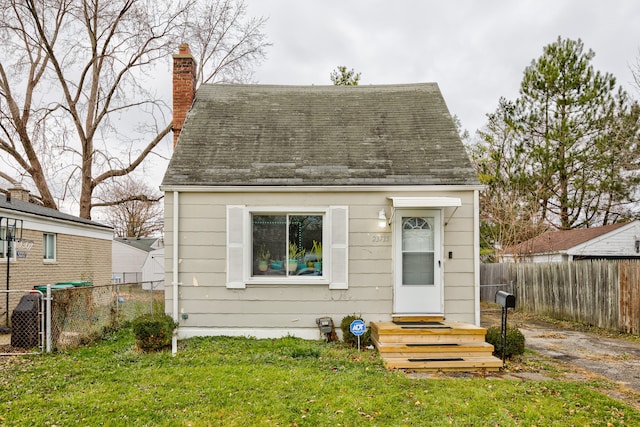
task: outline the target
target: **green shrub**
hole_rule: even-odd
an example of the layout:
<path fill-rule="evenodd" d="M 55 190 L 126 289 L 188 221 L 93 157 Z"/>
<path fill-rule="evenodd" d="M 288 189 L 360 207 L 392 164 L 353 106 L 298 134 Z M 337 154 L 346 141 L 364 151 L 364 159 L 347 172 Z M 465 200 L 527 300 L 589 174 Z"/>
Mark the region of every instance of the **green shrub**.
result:
<path fill-rule="evenodd" d="M 169 315 L 156 313 L 144 315 L 137 318 L 132 322 L 133 331 L 136 338 L 136 343 L 139 348 L 144 351 L 154 351 L 163 349 L 171 345 L 173 332 L 177 325 Z"/>
<path fill-rule="evenodd" d="M 515 328 L 507 327 L 506 347 L 505 354 L 505 358 L 510 358 L 515 355 L 520 355 L 524 353 L 525 347 L 525 337 L 519 329 Z M 486 337 L 486 341 L 494 346 L 494 350 L 493 354 L 498 357 L 502 357 L 502 336 L 501 327 L 494 326 L 487 329 Z"/>
<path fill-rule="evenodd" d="M 343 341 L 350 346 L 357 347 L 358 343 L 358 337 L 352 334 L 350 330 L 350 326 L 353 321 L 357 319 L 362 320 L 362 317 L 354 315 L 349 315 L 343 318 L 341 322 L 340 326 L 343 336 Z M 371 333 L 369 328 L 367 328 L 366 332 L 360 336 L 360 343 L 361 347 L 372 345 L 371 337 Z"/>

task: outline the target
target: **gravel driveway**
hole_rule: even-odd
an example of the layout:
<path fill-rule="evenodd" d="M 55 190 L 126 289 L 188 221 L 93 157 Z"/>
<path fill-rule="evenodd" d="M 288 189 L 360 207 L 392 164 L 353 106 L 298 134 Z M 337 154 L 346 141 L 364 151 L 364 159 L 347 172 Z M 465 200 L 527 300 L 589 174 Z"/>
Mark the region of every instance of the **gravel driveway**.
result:
<path fill-rule="evenodd" d="M 516 314 L 509 311 L 509 324 L 518 327 L 525 337 L 526 347 L 552 359 L 568 364 L 619 383 L 623 387 L 627 387 L 640 393 L 640 343 L 621 338 L 608 337 L 597 333 L 578 331 L 558 324 L 545 322 Z M 500 325 L 501 309 L 491 309 L 483 311 L 483 326 Z"/>

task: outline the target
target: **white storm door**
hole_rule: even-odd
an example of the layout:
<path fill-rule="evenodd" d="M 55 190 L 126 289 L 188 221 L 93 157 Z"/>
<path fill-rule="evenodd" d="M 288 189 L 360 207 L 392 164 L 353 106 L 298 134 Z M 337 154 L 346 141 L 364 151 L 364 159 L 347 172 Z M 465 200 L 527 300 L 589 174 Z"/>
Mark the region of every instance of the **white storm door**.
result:
<path fill-rule="evenodd" d="M 441 258 L 442 248 L 441 210 L 405 210 L 397 209 L 394 216 L 394 313 L 399 314 L 443 314 L 442 262 Z"/>

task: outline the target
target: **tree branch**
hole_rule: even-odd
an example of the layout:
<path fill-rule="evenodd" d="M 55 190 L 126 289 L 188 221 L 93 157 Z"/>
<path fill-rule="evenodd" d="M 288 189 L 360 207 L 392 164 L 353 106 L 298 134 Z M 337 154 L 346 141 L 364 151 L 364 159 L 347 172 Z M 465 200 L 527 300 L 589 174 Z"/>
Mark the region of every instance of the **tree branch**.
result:
<path fill-rule="evenodd" d="M 148 197 L 147 195 L 141 194 L 136 195 L 132 195 L 121 199 L 105 202 L 92 203 L 92 207 L 110 207 L 119 205 L 134 201 L 149 202 L 157 202 L 163 199 L 164 195 L 156 198 L 152 197 Z"/>

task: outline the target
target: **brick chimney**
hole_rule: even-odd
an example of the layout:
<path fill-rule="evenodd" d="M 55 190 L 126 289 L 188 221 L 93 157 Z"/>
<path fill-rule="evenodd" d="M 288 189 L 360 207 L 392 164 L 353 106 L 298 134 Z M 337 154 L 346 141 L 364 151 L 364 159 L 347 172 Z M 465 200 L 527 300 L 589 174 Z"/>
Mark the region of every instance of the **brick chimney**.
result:
<path fill-rule="evenodd" d="M 22 201 L 29 202 L 29 195 L 30 191 L 24 188 L 20 184 L 16 184 L 13 188 L 8 188 L 8 194 L 7 201 L 11 201 L 13 199 Z"/>
<path fill-rule="evenodd" d="M 179 53 L 173 55 L 173 118 L 174 148 L 175 148 L 187 114 L 192 105 L 195 96 L 196 88 L 196 63 L 187 44 L 184 43 L 179 46 Z"/>

